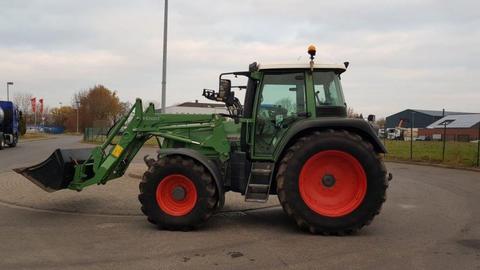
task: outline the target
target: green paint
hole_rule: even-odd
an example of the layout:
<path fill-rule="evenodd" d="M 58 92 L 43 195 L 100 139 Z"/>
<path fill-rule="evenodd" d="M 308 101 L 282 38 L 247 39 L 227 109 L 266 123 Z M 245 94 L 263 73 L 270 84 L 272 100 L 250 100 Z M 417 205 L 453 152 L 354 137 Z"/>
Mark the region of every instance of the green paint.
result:
<path fill-rule="evenodd" d="M 90 185 L 97 184 L 104 184 L 108 181 L 122 176 L 135 156 L 146 141 L 152 137 L 156 137 L 160 147 L 165 148 L 185 147 L 195 150 L 210 158 L 223 163 L 227 163 L 231 152 L 231 143 L 239 145 L 234 138 L 240 140 L 240 128 L 243 124 L 245 130 L 244 134 L 251 160 L 265 160 L 276 161 L 287 144 L 285 140 L 289 135 L 292 126 L 301 121 L 309 121 L 323 115 L 317 115 L 316 109 L 314 85 L 311 71 L 303 68 L 293 70 L 275 70 L 276 79 L 272 80 L 271 71 L 254 71 L 250 73 L 250 79 L 258 81 L 255 99 L 253 103 L 253 117 L 247 118 L 239 117 L 237 123 L 227 117 L 210 114 L 166 114 L 156 113 L 152 103 L 143 111 L 142 101 L 138 98 L 130 111 L 115 125 L 103 144 L 93 149 L 89 161 L 75 166 L 74 180 L 70 183 L 69 189 L 80 190 Z M 124 149 L 117 157 L 112 154 L 114 147 L 109 144 L 121 134 L 118 145 Z M 261 129 L 261 121 L 268 126 L 268 132 Z M 271 114 L 265 114 L 266 108 L 274 108 Z M 292 85 L 283 83 L 288 80 L 293 81 Z"/>

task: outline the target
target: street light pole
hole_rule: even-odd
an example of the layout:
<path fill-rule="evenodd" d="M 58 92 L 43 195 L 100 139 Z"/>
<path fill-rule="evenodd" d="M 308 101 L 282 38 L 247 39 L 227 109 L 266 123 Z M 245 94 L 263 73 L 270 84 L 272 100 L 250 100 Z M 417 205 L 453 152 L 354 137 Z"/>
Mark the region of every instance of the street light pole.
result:
<path fill-rule="evenodd" d="M 168 18 L 168 0 L 163 0 L 165 1 L 164 14 L 164 21 L 163 42 L 163 57 L 162 78 L 162 85 L 161 104 L 161 112 L 165 114 L 166 98 L 166 79 L 167 57 L 167 40 Z"/>
<path fill-rule="evenodd" d="M 414 122 L 415 112 L 412 112 L 411 117 L 410 126 L 410 160 L 413 160 L 413 134 Z"/>
<path fill-rule="evenodd" d="M 7 101 L 9 101 L 9 86 L 15 84 L 12 82 L 7 82 Z"/>

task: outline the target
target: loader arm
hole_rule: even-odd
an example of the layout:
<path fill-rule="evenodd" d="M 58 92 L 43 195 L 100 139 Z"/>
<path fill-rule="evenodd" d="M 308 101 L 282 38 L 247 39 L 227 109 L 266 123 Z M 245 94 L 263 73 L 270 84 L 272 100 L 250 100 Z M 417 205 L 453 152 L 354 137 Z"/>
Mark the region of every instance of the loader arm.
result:
<path fill-rule="evenodd" d="M 66 188 L 79 191 L 88 186 L 96 184 L 104 184 L 111 180 L 123 176 L 129 165 L 146 141 L 152 137 L 156 137 L 160 148 L 183 146 L 196 150 L 208 157 L 224 161 L 228 159 L 230 148 L 225 131 L 225 117 L 209 114 L 162 114 L 156 112 L 152 103 L 143 112 L 142 101 L 138 98 L 130 111 L 113 126 L 102 144 L 90 150 L 88 156 L 84 154 L 86 150 L 73 149 L 65 150 L 57 149 L 50 158 L 38 165 L 26 168 L 15 169 L 16 172 L 20 173 L 44 189 L 52 191 Z M 52 170 L 59 172 L 54 178 L 51 174 Z M 118 142 L 113 146 L 113 142 L 119 137 Z"/>

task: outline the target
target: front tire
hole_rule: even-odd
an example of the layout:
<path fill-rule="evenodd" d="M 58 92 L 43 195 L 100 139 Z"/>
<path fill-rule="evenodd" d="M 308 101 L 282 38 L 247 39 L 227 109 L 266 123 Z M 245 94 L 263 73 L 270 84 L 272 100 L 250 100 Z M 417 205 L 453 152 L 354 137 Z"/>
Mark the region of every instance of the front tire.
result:
<path fill-rule="evenodd" d="M 210 218 L 214 211 L 218 200 L 217 191 L 212 177 L 205 167 L 192 159 L 180 156 L 168 156 L 160 159 L 150 166 L 148 171 L 145 172 L 142 180 L 139 186 L 140 193 L 138 198 L 142 205 L 141 210 L 147 217 L 148 221 L 158 226 L 159 229 L 178 230 L 187 231 L 195 228 L 201 225 Z"/>
<path fill-rule="evenodd" d="M 9 147 L 13 148 L 14 147 L 17 145 L 18 141 L 18 134 L 14 134 L 16 135 L 13 135 L 13 141 L 10 145 L 9 143 Z"/>
<path fill-rule="evenodd" d="M 386 170 L 380 155 L 374 151 L 373 146 L 356 134 L 345 131 L 338 131 L 331 130 L 323 132 L 315 132 L 299 139 L 287 150 L 281 161 L 277 174 L 277 191 L 282 207 L 287 214 L 294 219 L 299 227 L 312 233 L 339 235 L 350 234 L 369 224 L 380 211 L 382 205 L 386 198 L 386 191 L 388 184 L 386 177 Z"/>

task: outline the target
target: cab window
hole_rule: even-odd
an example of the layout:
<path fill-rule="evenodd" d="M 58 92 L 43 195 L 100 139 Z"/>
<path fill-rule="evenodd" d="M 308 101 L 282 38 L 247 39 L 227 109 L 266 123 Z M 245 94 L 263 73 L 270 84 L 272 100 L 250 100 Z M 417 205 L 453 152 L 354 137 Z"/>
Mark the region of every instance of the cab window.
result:
<path fill-rule="evenodd" d="M 305 78 L 304 73 L 294 72 L 290 73 L 265 74 L 263 78 L 259 95 L 259 101 L 256 110 L 255 139 L 255 154 L 260 155 L 268 155 L 272 154 L 279 140 L 287 129 L 299 118 L 298 114 L 306 111 L 305 92 Z"/>
<path fill-rule="evenodd" d="M 339 78 L 338 74 L 332 71 L 316 71 L 313 75 L 315 98 L 316 107 L 333 106 L 345 106 L 345 102 L 343 96 Z"/>

